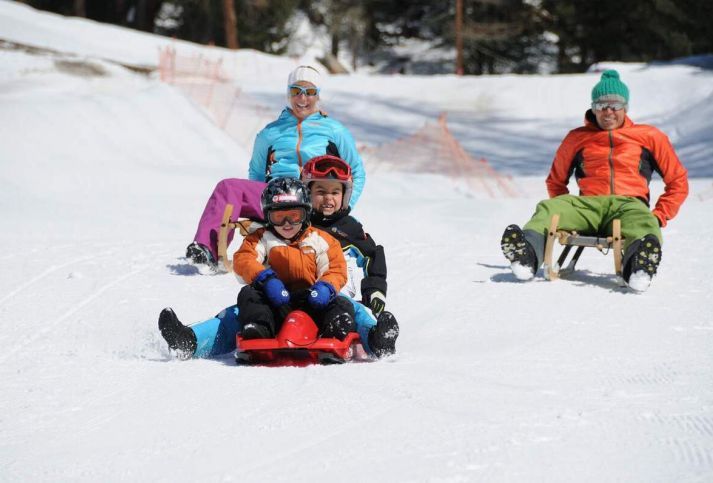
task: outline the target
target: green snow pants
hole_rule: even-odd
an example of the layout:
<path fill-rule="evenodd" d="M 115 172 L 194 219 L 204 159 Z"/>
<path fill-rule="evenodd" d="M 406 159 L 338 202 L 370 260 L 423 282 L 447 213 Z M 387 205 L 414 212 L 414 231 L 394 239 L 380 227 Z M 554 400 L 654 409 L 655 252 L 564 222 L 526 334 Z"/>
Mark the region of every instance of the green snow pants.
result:
<path fill-rule="evenodd" d="M 611 236 L 613 219 L 621 219 L 621 235 L 625 238 L 624 249 L 624 263 L 630 254 L 627 250 L 632 244 L 649 234 L 655 235 L 663 246 L 662 234 L 657 219 L 642 201 L 634 197 L 613 195 L 597 196 L 579 196 L 568 194 L 541 201 L 537 206 L 534 214 L 523 228 L 525 236 L 535 249 L 538 259 L 538 266 L 543 262 L 545 238 L 550 225 L 552 214 L 560 214 L 558 229 L 573 231 L 586 235 Z"/>

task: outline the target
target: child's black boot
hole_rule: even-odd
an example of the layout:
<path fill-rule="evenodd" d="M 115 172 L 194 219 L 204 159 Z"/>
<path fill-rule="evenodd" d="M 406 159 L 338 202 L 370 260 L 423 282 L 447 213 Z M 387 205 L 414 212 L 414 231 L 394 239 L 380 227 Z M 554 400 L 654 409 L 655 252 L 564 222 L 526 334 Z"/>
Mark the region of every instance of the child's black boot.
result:
<path fill-rule="evenodd" d="M 343 341 L 349 333 L 355 331 L 355 324 L 353 316 L 347 312 L 341 312 L 336 314 L 335 314 L 327 319 L 324 324 L 324 329 L 322 332 L 321 337 L 328 338 L 336 338 Z"/>
<path fill-rule="evenodd" d="M 243 339 L 263 339 L 274 338 L 275 336 L 269 325 L 270 324 L 263 323 L 259 321 L 255 321 L 244 324 L 240 334 Z"/>
<path fill-rule="evenodd" d="M 377 320 L 377 324 L 369 331 L 369 345 L 376 356 L 380 358 L 391 355 L 395 353 L 395 346 L 399 333 L 399 325 L 392 313 L 385 311 L 380 314 Z"/>
<path fill-rule="evenodd" d="M 197 349 L 197 341 L 195 333 L 191 328 L 183 325 L 179 320 L 174 312 L 171 308 L 164 308 L 160 314 L 158 322 L 158 326 L 162 336 L 166 341 L 170 349 L 179 352 L 183 358 L 191 358 Z"/>

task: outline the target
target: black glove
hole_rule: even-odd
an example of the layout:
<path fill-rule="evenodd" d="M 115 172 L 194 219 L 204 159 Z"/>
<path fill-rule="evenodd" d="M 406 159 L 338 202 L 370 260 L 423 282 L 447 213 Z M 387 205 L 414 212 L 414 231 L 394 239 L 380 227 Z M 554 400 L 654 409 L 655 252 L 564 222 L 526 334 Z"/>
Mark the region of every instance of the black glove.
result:
<path fill-rule="evenodd" d="M 369 302 L 369 306 L 374 316 L 378 318 L 381 313 L 385 310 L 386 303 L 385 296 L 382 292 L 376 291 L 371 294 Z"/>

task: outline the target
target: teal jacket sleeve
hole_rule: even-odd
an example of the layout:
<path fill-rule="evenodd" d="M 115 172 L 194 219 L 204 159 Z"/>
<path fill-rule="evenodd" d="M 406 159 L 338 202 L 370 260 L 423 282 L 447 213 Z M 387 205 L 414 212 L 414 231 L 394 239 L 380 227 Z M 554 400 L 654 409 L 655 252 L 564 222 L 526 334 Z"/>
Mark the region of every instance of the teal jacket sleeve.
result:
<path fill-rule="evenodd" d="M 262 130 L 256 137 L 253 148 L 252 155 L 249 166 L 248 178 L 251 180 L 266 181 L 266 176 L 268 152 L 270 147 L 265 130 Z"/>

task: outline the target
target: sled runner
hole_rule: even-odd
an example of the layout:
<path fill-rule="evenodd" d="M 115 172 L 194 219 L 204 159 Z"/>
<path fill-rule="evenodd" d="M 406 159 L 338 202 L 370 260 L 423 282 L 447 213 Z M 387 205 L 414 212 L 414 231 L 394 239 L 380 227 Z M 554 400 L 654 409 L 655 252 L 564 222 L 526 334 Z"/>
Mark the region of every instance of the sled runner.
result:
<path fill-rule="evenodd" d="M 615 273 L 619 281 L 623 284 L 622 271 L 623 239 L 621 235 L 621 223 L 619 219 L 613 220 L 612 236 L 586 236 L 573 231 L 558 230 L 559 214 L 554 214 L 551 219 L 546 241 L 544 259 L 544 275 L 547 280 L 553 280 L 570 275 L 574 270 L 584 248 L 589 247 L 596 248 L 605 255 L 613 251 Z M 557 261 L 553 265 L 553 255 L 555 238 L 564 248 Z M 573 256 L 565 268 L 561 268 L 573 247 L 577 247 Z"/>
<path fill-rule="evenodd" d="M 231 218 L 234 208 L 233 204 L 227 204 L 225 207 L 218 237 L 218 264 L 222 263 L 228 273 L 233 273 L 233 267 L 232 260 L 227 256 L 228 240 L 228 236 L 229 230 L 233 230 L 238 229 L 243 236 L 247 235 L 249 226 L 254 221 L 247 218 L 243 218 L 233 221 Z"/>
<path fill-rule="evenodd" d="M 358 334 L 354 332 L 348 334 L 343 341 L 335 338 L 319 338 L 317 326 L 308 314 L 298 309 L 289 313 L 285 319 L 275 339 L 254 339 L 244 340 L 239 333 L 236 337 L 236 351 L 235 355 L 237 364 L 251 364 L 273 366 L 304 366 L 314 364 L 339 364 L 351 361 L 365 361 L 370 359 L 363 347 Z"/>

